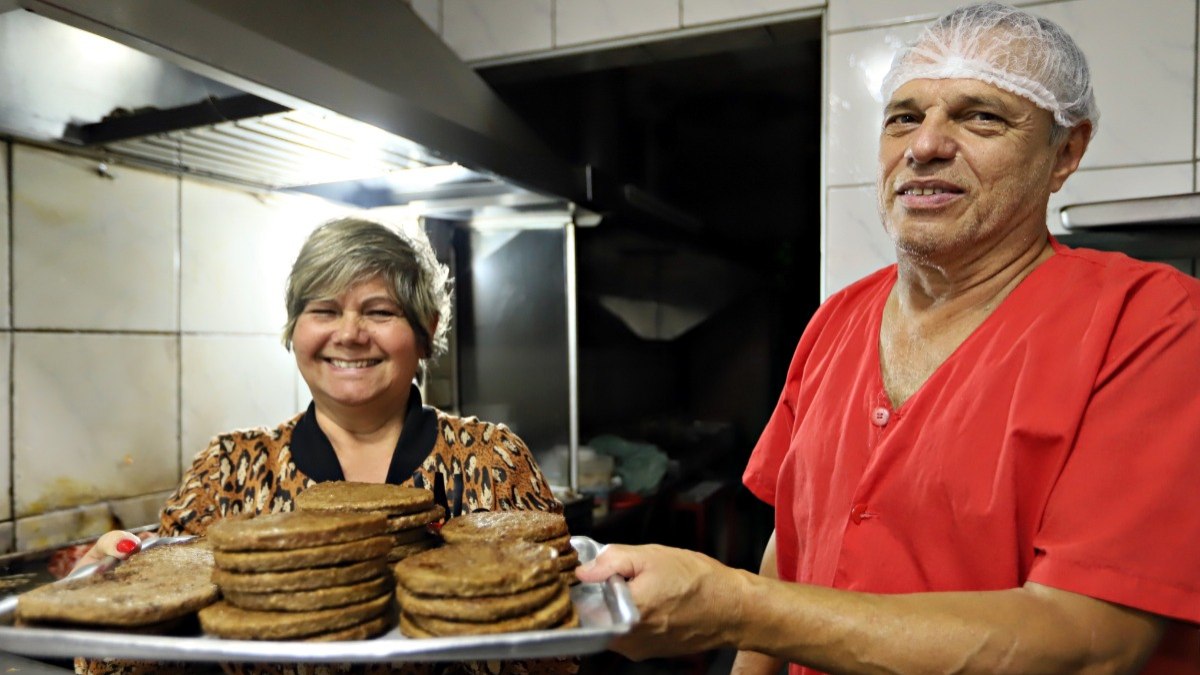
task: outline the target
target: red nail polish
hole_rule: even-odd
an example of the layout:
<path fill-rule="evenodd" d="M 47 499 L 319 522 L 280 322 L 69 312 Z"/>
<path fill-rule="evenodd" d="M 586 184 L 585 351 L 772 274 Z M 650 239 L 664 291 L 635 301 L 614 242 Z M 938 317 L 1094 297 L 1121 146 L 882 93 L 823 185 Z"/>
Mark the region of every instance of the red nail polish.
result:
<path fill-rule="evenodd" d="M 117 543 L 115 547 L 117 551 L 123 554 L 131 553 L 137 546 L 139 542 L 129 539 L 123 539 Z"/>

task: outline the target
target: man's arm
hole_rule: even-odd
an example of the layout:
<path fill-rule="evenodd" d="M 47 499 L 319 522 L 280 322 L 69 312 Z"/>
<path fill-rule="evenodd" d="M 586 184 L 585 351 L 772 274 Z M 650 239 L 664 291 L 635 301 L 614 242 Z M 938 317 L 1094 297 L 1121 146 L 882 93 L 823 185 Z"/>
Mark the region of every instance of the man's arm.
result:
<path fill-rule="evenodd" d="M 783 663 L 780 659 L 768 655 L 750 651 L 739 651 L 736 656 L 731 669 L 731 675 L 773 675 L 779 671 Z M 778 572 L 776 563 L 775 532 L 773 531 L 765 547 L 759 571 L 760 576 L 772 579 L 778 579 Z"/>
<path fill-rule="evenodd" d="M 1076 594 L 1030 583 L 1023 588 L 995 591 L 876 595 L 784 582 L 726 567 L 702 554 L 654 545 L 636 547 L 611 545 L 592 563 L 579 569 L 578 576 L 585 581 L 597 581 L 616 573 L 626 577 L 643 619 L 633 631 L 614 642 L 614 649 L 635 658 L 687 653 L 722 647 L 758 652 L 832 673 L 1135 673 L 1157 646 L 1166 620 L 1146 613 Z"/>

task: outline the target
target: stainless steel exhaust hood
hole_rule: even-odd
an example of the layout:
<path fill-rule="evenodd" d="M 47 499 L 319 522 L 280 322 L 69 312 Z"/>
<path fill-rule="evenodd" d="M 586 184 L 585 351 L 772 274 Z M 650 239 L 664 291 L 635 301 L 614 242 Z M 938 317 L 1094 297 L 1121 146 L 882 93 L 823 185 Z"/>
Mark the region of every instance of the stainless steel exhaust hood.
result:
<path fill-rule="evenodd" d="M 1133 227 L 1140 229 L 1157 227 L 1192 226 L 1200 225 L 1200 193 L 1181 194 L 1088 203 L 1065 206 L 1060 213 L 1061 221 L 1068 230 Z"/>
<path fill-rule="evenodd" d="M 589 202 L 589 173 L 560 161 L 401 0 L 358 0 L 352 4 L 315 0 L 18 0 L 1 4 L 0 41 L 0 131 L 21 139 L 76 148 L 105 157 L 270 189 L 302 189 L 365 207 L 421 202 L 431 207 L 452 202 L 442 214 L 466 217 L 482 206 L 514 213 L 556 211 L 592 215 L 574 205 Z"/>

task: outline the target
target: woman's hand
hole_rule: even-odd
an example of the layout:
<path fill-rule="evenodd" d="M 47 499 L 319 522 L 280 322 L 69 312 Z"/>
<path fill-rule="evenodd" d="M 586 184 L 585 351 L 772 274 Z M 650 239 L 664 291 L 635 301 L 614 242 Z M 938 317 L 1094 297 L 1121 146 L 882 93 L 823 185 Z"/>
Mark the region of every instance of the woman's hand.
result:
<path fill-rule="evenodd" d="M 148 531 L 137 534 L 125 531 L 116 530 L 110 531 L 99 537 L 94 546 L 80 558 L 72 569 L 73 571 L 85 565 L 99 562 L 107 556 L 112 556 L 122 560 L 140 549 L 142 541 L 157 537 L 153 532 Z"/>

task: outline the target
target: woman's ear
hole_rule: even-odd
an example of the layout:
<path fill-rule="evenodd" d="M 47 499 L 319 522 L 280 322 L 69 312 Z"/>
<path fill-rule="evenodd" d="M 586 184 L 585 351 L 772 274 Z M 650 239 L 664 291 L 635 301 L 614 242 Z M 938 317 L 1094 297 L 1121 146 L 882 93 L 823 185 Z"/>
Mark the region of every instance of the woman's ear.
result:
<path fill-rule="evenodd" d="M 427 359 L 432 357 L 433 345 L 440 319 L 440 314 L 435 314 L 432 319 L 428 328 L 427 338 L 423 347 L 424 354 L 420 356 L 423 359 Z"/>

